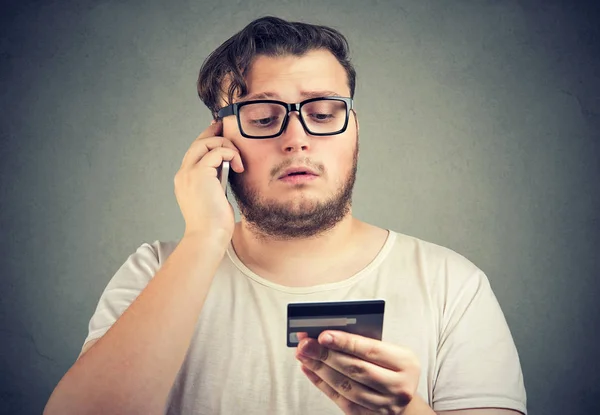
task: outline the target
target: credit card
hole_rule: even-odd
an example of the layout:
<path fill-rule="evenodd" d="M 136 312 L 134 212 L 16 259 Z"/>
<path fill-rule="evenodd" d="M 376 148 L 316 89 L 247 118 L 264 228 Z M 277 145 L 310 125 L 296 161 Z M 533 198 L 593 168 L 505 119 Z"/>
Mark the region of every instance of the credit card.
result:
<path fill-rule="evenodd" d="M 289 303 L 287 311 L 287 347 L 296 347 L 299 342 L 298 333 L 305 333 L 312 338 L 317 338 L 324 330 L 339 330 L 379 340 L 382 340 L 383 322 L 385 301 L 381 299 L 373 300 L 355 300 L 320 302 L 307 302 Z"/>

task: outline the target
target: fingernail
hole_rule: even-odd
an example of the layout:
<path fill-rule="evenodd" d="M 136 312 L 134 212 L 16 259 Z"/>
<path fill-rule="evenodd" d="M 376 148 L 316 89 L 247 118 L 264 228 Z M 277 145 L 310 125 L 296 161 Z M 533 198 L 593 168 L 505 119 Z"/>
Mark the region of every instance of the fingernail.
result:
<path fill-rule="evenodd" d="M 324 334 L 321 338 L 321 342 L 320 343 L 325 345 L 330 344 L 333 342 L 333 338 L 330 334 L 326 333 L 328 334 Z"/>

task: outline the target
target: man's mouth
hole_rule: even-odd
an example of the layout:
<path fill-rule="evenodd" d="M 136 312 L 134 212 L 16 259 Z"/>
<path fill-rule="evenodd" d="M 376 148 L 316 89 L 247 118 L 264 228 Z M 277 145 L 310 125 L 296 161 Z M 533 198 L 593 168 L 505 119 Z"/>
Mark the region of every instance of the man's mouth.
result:
<path fill-rule="evenodd" d="M 310 170 L 303 168 L 293 168 L 285 171 L 279 178 L 280 181 L 291 184 L 303 184 L 318 178 L 318 174 L 314 173 Z"/>
<path fill-rule="evenodd" d="M 300 167 L 292 167 L 285 170 L 279 177 L 279 179 L 288 178 L 288 177 L 307 176 L 318 176 L 318 174 L 310 168 L 304 167 L 298 166 Z"/>

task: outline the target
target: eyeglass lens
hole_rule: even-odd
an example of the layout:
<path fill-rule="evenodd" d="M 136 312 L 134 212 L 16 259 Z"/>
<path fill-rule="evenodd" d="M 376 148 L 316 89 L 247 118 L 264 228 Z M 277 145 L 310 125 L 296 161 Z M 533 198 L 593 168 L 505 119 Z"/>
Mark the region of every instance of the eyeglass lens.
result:
<path fill-rule="evenodd" d="M 271 103 L 250 103 L 239 108 L 239 117 L 242 129 L 245 134 L 253 136 L 269 136 L 279 133 L 286 116 L 287 108 L 281 104 Z M 309 133 L 323 134 L 334 133 L 342 129 L 346 121 L 347 111 L 345 101 L 329 100 L 319 100 L 307 103 L 302 106 L 300 113 Z"/>

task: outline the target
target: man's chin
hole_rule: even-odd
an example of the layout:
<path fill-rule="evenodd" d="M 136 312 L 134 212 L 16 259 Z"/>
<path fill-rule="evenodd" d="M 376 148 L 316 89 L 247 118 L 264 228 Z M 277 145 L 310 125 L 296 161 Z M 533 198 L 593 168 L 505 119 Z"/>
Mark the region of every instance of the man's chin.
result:
<path fill-rule="evenodd" d="M 244 207 L 240 206 L 240 210 L 243 215 L 244 213 L 253 218 L 258 218 L 277 217 L 284 221 L 299 220 L 309 220 L 313 217 L 322 215 L 324 210 L 326 210 L 327 203 L 320 203 L 314 200 L 310 201 L 305 200 L 280 203 L 282 202 L 265 202 L 258 204 L 244 204 Z"/>
<path fill-rule="evenodd" d="M 293 198 L 285 201 L 285 198 L 272 200 L 266 200 L 259 206 L 254 206 L 254 208 L 265 208 L 269 210 L 279 211 L 288 213 L 291 215 L 307 215 L 318 211 L 319 206 L 325 205 L 328 201 L 324 200 L 320 200 L 315 197 L 304 197 L 300 198 Z"/>

